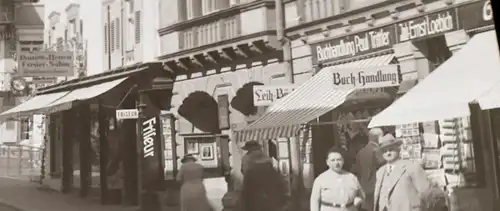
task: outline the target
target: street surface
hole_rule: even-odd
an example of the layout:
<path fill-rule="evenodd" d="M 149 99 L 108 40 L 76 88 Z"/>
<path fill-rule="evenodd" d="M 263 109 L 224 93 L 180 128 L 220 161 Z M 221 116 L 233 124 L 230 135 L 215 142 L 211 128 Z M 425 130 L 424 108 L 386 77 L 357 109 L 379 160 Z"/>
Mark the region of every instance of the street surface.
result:
<path fill-rule="evenodd" d="M 138 207 L 127 207 L 119 205 L 102 205 L 96 200 L 79 198 L 77 194 L 62 194 L 56 191 L 40 189 L 38 184 L 25 180 L 13 179 L 4 177 L 0 177 L 0 211 L 91 211 L 138 211 Z M 225 184 L 221 184 L 222 179 L 216 179 L 210 179 L 206 180 L 207 190 L 209 193 L 210 199 L 216 207 L 216 211 L 222 211 L 221 198 L 226 191 Z M 170 208 L 169 211 L 175 211 Z"/>

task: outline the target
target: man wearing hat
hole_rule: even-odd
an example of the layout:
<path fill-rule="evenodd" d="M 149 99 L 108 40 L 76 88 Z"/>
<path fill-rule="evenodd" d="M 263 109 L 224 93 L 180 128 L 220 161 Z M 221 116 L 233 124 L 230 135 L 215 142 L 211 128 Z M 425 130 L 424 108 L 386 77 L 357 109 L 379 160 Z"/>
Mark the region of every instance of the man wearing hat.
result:
<path fill-rule="evenodd" d="M 246 170 L 251 167 L 252 164 L 256 162 L 272 162 L 272 161 L 262 150 L 262 148 L 260 144 L 256 141 L 249 141 L 248 140 L 242 148 L 242 149 L 247 151 L 245 155 L 242 157 L 241 172 L 244 174 Z"/>
<path fill-rule="evenodd" d="M 396 140 L 393 135 L 387 134 L 381 138 L 379 145 L 379 149 L 382 156 L 387 163 L 380 168 L 376 174 L 376 180 L 374 198 L 374 207 L 373 211 L 421 211 L 421 195 L 430 189 L 431 186 L 426 174 L 420 164 L 412 161 L 404 160 L 400 159 L 400 147 L 402 143 L 401 140 Z"/>

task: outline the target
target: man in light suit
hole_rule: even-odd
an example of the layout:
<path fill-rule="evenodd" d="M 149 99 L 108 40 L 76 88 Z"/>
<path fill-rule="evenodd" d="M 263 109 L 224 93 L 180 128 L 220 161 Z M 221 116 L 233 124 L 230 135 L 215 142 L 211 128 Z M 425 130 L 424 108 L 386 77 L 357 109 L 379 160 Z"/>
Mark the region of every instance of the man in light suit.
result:
<path fill-rule="evenodd" d="M 373 210 L 373 200 L 375 187 L 376 177 L 376 172 L 385 162 L 378 152 L 379 140 L 383 137 L 384 133 L 382 129 L 378 128 L 372 128 L 368 133 L 368 143 L 357 153 L 355 167 L 353 171 L 357 176 L 362 188 L 366 194 L 365 201 L 362 207 L 364 210 L 371 211 Z"/>
<path fill-rule="evenodd" d="M 391 134 L 387 134 L 380 140 L 379 149 L 387 163 L 378 170 L 376 176 L 375 194 L 374 199 L 375 202 L 373 211 L 422 211 L 421 202 L 422 195 L 429 190 L 431 186 L 426 174 L 420 164 L 412 161 L 402 160 L 400 158 L 400 147 L 402 143 L 400 140 L 396 140 Z"/>

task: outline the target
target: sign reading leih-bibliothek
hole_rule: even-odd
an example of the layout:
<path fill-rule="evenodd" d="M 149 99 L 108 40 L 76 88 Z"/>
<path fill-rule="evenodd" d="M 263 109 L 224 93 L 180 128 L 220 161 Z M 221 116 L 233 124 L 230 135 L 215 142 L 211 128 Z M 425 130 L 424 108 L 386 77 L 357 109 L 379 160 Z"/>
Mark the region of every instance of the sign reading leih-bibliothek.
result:
<path fill-rule="evenodd" d="M 254 106 L 268 106 L 272 104 L 277 100 L 278 100 L 284 97 L 292 92 L 298 86 L 294 85 L 255 85 L 257 86 L 253 86 L 253 98 Z"/>
<path fill-rule="evenodd" d="M 74 68 L 74 56 L 73 52 L 69 51 L 60 51 L 56 52 L 44 51 L 39 51 L 37 52 L 20 52 L 18 58 L 18 75 L 22 77 L 53 77 L 57 76 L 66 77 L 74 76 L 75 73 Z"/>

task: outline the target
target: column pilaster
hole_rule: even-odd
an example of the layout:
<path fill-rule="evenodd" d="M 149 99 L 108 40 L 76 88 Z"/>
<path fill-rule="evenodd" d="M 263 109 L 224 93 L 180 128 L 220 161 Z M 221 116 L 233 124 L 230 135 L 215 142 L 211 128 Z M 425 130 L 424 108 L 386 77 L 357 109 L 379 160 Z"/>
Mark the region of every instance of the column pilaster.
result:
<path fill-rule="evenodd" d="M 460 50 L 470 39 L 470 37 L 466 32 L 465 30 L 458 30 L 456 31 L 450 32 L 445 34 L 446 43 L 450 51 L 454 54 Z"/>

